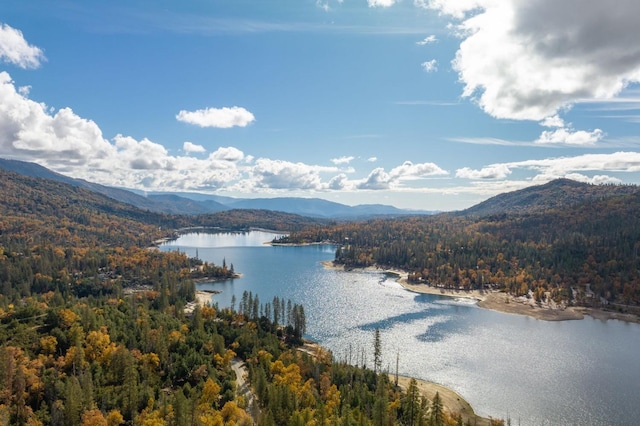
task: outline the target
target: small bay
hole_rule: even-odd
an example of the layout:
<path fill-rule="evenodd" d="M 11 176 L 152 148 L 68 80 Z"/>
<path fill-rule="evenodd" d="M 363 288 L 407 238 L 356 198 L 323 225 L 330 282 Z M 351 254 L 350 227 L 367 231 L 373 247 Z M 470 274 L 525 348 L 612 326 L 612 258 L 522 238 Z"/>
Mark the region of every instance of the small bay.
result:
<path fill-rule="evenodd" d="M 230 306 L 233 295 L 239 302 L 244 291 L 250 291 L 264 303 L 276 296 L 304 305 L 307 318 L 307 336 L 333 351 L 335 358 L 371 366 L 373 357 L 373 337 L 375 328 L 380 328 L 383 347 L 383 365 L 393 374 L 398 356 L 400 374 L 440 383 L 460 393 L 480 415 L 512 419 L 512 424 L 531 425 L 633 425 L 640 416 L 640 356 L 640 325 L 611 320 L 604 321 L 587 318 L 577 321 L 547 322 L 524 316 L 510 315 L 482 309 L 464 300 L 411 293 L 395 282 L 395 277 L 376 271 L 339 271 L 324 268 L 320 262 L 333 259 L 335 247 L 327 245 L 291 246 L 272 246 L 263 244 L 276 236 L 269 232 L 253 231 L 246 233 L 198 233 L 186 234 L 161 246 L 161 250 L 178 250 L 219 265 L 224 261 L 242 274 L 241 278 L 219 282 L 198 284 L 198 289 L 221 291 L 211 299 L 221 307 Z"/>

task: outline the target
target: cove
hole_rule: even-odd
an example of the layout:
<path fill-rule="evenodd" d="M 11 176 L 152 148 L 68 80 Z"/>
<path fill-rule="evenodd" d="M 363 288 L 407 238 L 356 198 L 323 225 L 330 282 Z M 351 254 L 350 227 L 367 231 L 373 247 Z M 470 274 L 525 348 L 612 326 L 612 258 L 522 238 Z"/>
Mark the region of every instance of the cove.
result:
<path fill-rule="evenodd" d="M 263 243 L 273 239 L 275 234 L 253 231 L 249 233 L 186 234 L 161 246 L 160 250 L 178 250 L 216 264 L 231 263 L 242 278 L 220 282 L 199 284 L 197 288 L 220 291 L 211 301 L 222 307 L 230 306 L 233 295 L 239 302 L 245 289 L 258 295 L 262 304 L 277 296 L 304 305 L 307 318 L 307 336 L 331 350 L 336 359 L 373 364 L 373 329 L 381 330 L 383 366 L 393 373 L 399 354 L 399 373 L 439 383 L 460 393 L 480 415 L 512 419 L 514 425 L 633 425 L 640 416 L 640 356 L 640 325 L 611 320 L 603 321 L 588 317 L 578 321 L 549 322 L 482 309 L 465 301 L 445 297 L 410 293 L 395 282 L 395 277 L 372 271 L 347 272 L 325 269 L 320 262 L 333 259 L 336 247 L 319 245 L 294 247 L 272 246 Z"/>

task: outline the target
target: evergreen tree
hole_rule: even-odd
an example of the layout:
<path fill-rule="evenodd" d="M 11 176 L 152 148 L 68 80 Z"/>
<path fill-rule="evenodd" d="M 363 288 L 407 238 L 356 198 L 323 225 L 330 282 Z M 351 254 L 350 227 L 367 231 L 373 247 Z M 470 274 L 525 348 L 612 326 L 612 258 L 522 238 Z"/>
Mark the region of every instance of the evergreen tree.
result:
<path fill-rule="evenodd" d="M 374 337 L 374 372 L 378 373 L 380 371 L 382 362 L 381 353 L 382 353 L 380 332 L 379 328 L 376 327 Z"/>
<path fill-rule="evenodd" d="M 436 393 L 432 401 L 431 408 L 431 418 L 430 416 L 432 426 L 444 426 L 445 422 L 443 409 L 443 405 L 438 391 Z"/>
<path fill-rule="evenodd" d="M 387 394 L 388 390 L 387 385 L 387 381 L 383 379 L 384 375 L 378 375 L 378 378 L 376 386 L 375 400 L 373 408 L 372 418 L 374 426 L 384 426 L 388 425 L 388 417 L 387 404 L 388 406 L 387 398 L 388 398 Z"/>
<path fill-rule="evenodd" d="M 420 395 L 416 380 L 412 378 L 402 402 L 402 414 L 401 418 L 405 426 L 420 426 L 423 415 Z"/>

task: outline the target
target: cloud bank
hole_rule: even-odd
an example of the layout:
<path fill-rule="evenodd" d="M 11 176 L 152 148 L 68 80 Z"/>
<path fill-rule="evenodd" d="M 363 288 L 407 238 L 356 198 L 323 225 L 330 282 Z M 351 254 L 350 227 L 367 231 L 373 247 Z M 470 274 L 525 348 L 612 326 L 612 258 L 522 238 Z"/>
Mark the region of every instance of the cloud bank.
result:
<path fill-rule="evenodd" d="M 640 171 L 640 153 L 621 151 L 609 154 L 588 154 L 571 157 L 564 157 L 493 164 L 476 171 L 467 167 L 456 170 L 456 177 L 478 181 L 493 180 L 498 181 L 504 179 L 516 170 L 534 172 L 534 176 L 528 181 L 527 185 L 544 183 L 559 178 L 567 178 L 584 182 L 597 184 L 608 183 L 618 183 L 622 181 L 614 176 L 603 174 L 594 174 L 591 178 L 584 173 L 636 173 Z M 501 184 L 496 183 L 497 187 Z"/>
<path fill-rule="evenodd" d="M 119 134 L 108 141 L 96 123 L 76 115 L 70 107 L 54 111 L 45 104 L 27 98 L 28 92 L 17 89 L 8 73 L 0 71 L 0 156 L 27 161 L 34 161 L 57 172 L 111 186 L 157 191 L 252 192 L 279 194 L 300 191 L 310 192 L 353 191 L 389 191 L 444 192 L 453 188 L 435 188 L 426 183 L 409 186 L 410 182 L 426 182 L 430 179 L 448 177 L 451 173 L 432 162 L 415 163 L 408 161 L 388 171 L 381 167 L 375 168 L 362 178 L 349 177 L 356 172 L 352 167 L 344 168 L 355 158 L 347 156 L 326 159 L 331 165 L 317 165 L 266 158 L 255 158 L 234 147 L 220 147 L 209 153 L 204 146 L 184 141 L 181 151 L 186 155 L 177 155 L 168 151 L 163 145 L 145 138 L 138 140 L 129 136 Z M 471 186 L 455 188 L 457 192 L 483 194 L 496 193 L 564 177 L 591 183 L 619 183 L 616 173 L 640 173 L 640 152 L 621 152 L 609 154 L 595 154 L 485 165 L 480 170 L 462 166 L 455 173 L 455 179 L 471 180 Z M 556 132 L 570 127 L 562 119 L 552 117 L 544 122 Z M 524 182 L 506 180 L 516 170 L 533 176 Z M 374 156 L 365 161 L 371 163 L 377 161 Z"/>
<path fill-rule="evenodd" d="M 109 141 L 94 121 L 79 117 L 70 107 L 54 111 L 45 104 L 28 99 L 28 92 L 16 88 L 8 72 L 0 72 L 0 157 L 27 161 L 34 161 L 57 172 L 110 186 L 159 191 L 226 191 L 272 193 L 296 191 L 353 191 L 359 189 L 378 189 L 401 188 L 405 182 L 448 173 L 435 164 L 406 162 L 388 172 L 381 168 L 373 170 L 366 179 L 349 179 L 348 174 L 356 173 L 352 167 L 345 168 L 355 157 L 345 156 L 326 159 L 334 165 L 317 165 L 266 158 L 255 159 L 234 147 L 221 147 L 207 154 L 206 147 L 188 141 L 183 143 L 181 151 L 184 155 L 170 153 L 162 144 L 144 138 L 140 140 L 119 133 Z"/>

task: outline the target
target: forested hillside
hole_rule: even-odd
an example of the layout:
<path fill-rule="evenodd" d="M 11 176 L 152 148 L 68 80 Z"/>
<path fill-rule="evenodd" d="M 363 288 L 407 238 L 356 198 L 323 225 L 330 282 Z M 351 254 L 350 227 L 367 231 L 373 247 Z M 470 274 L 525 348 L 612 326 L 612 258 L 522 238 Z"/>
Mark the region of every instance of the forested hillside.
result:
<path fill-rule="evenodd" d="M 536 213 L 574 206 L 588 200 L 600 200 L 612 197 L 630 195 L 638 191 L 637 186 L 627 185 L 595 185 L 583 183 L 567 179 L 557 179 L 543 185 L 533 186 L 521 190 L 500 194 L 458 213 L 460 215 L 481 217 L 499 214 L 517 214 Z"/>
<path fill-rule="evenodd" d="M 0 171 L 14 172 L 28 177 L 48 179 L 91 191 L 143 210 L 158 213 L 182 215 L 204 215 L 229 210 L 276 211 L 290 213 L 292 217 L 299 216 L 329 219 L 354 220 L 367 217 L 398 216 L 410 214 L 430 214 L 434 212 L 402 210 L 391 206 L 377 204 L 350 206 L 317 198 L 286 197 L 266 198 L 236 198 L 217 195 L 185 192 L 179 193 L 149 193 L 106 186 L 80 179 L 75 179 L 55 172 L 35 163 L 0 158 Z"/>
<path fill-rule="evenodd" d="M 531 294 L 539 300 L 547 296 L 559 301 L 597 307 L 604 302 L 640 305 L 640 220 L 640 190 L 626 186 L 626 195 L 591 196 L 553 208 L 538 209 L 530 213 L 514 214 L 502 213 L 484 217 L 443 214 L 435 216 L 341 224 L 330 228 L 316 228 L 293 234 L 281 242 L 333 241 L 341 245 L 335 255 L 335 262 L 350 267 L 377 265 L 401 268 L 410 272 L 409 280 L 445 287 L 465 289 L 503 289 L 515 295 Z M 606 187 L 598 187 L 597 191 L 606 191 Z"/>
<path fill-rule="evenodd" d="M 196 277 L 224 278 L 234 275 L 233 267 L 211 265 L 176 252 L 167 253 L 148 249 L 155 239 L 172 235 L 174 226 L 216 226 L 228 229 L 245 229 L 252 226 L 286 230 L 318 223 L 295 216 L 261 211 L 247 211 L 189 218 L 149 213 L 67 184 L 2 172 L 3 187 L 0 194 L 0 425 L 111 425 L 326 425 L 463 424 L 473 417 L 447 413 L 437 394 L 432 402 L 420 397 L 414 384 L 404 393 L 387 378 L 362 365 L 357 367 L 335 362 L 329 353 L 318 351 L 310 355 L 297 351 L 305 326 L 304 308 L 279 298 L 263 303 L 249 293 L 238 302 L 238 308 L 196 307 L 190 315 L 183 307 L 194 299 Z M 250 392 L 238 392 L 244 362 L 248 367 Z"/>

